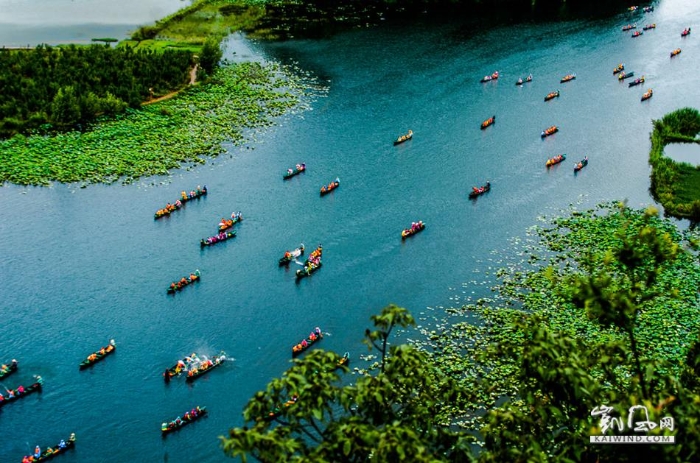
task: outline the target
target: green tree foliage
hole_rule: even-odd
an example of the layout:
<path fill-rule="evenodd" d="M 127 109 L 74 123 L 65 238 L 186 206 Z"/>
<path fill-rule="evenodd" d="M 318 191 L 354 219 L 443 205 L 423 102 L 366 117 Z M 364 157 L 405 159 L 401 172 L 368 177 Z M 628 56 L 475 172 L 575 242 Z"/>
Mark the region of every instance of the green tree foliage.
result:
<path fill-rule="evenodd" d="M 614 241 L 616 245 L 604 251 L 588 253 L 583 262 L 584 271 L 559 281 L 560 293 L 579 309 L 585 310 L 590 319 L 605 329 L 622 331 L 627 336 L 613 340 L 586 340 L 551 327 L 540 317 L 527 317 L 516 323 L 518 331 L 528 334 L 523 343 L 499 345 L 498 354 L 517 357 L 520 365 L 516 375 L 519 392 L 517 398 L 488 414 L 487 425 L 482 429 L 486 445 L 480 459 L 487 462 L 508 461 L 591 461 L 691 461 L 700 450 L 698 375 L 700 371 L 700 349 L 696 340 L 690 347 L 679 376 L 664 374 L 671 368 L 665 361 L 644 354 L 640 348 L 640 313 L 652 310 L 660 298 L 679 298 L 679 292 L 668 285 L 663 276 L 683 252 L 668 232 L 656 226 L 656 210 L 648 209 L 639 221 L 629 220 L 618 229 Z M 672 416 L 676 423 L 676 433 L 656 428 L 649 432 L 653 435 L 676 435 L 677 445 L 631 446 L 590 445 L 589 436 L 603 434 L 591 412 L 600 405 L 618 406 L 617 413 L 627 425 L 627 409 L 633 405 L 645 405 L 650 413 L 650 420 L 658 422 L 661 417 Z M 621 434 L 635 434 L 628 429 Z"/>
<path fill-rule="evenodd" d="M 150 88 L 156 96 L 188 84 L 192 57 L 191 52 L 170 50 L 159 53 L 151 51 L 135 51 L 128 47 L 113 48 L 104 45 L 53 47 L 43 45 L 31 50 L 17 50 L 9 52 L 0 52 L 0 137 L 10 137 L 17 133 L 25 133 L 48 123 L 54 123 L 59 128 L 69 128 L 77 122 L 88 122 L 102 114 L 115 114 L 123 111 L 127 107 L 137 108 L 151 96 Z"/>
<path fill-rule="evenodd" d="M 296 360 L 294 366 L 279 379 L 272 380 L 265 391 L 257 392 L 243 411 L 247 426 L 230 430 L 228 438 L 222 438 L 224 452 L 230 456 L 239 456 L 246 462 L 249 456 L 264 462 L 378 462 L 407 461 L 416 462 L 469 461 L 468 436 L 437 423 L 434 411 L 438 403 L 460 401 L 460 395 L 452 381 L 438 374 L 427 374 L 430 366 L 424 353 L 406 345 L 388 346 L 387 340 L 394 327 L 414 325 L 414 320 L 405 309 L 391 305 L 372 318 L 377 329 L 366 332 L 368 344 L 377 346 L 381 353 L 381 372 L 360 376 L 354 384 L 344 385 L 338 370 L 347 371 L 347 367 L 337 367 L 339 358 L 336 354 L 315 350 L 302 360 Z"/>
<path fill-rule="evenodd" d="M 200 65 L 208 75 L 211 75 L 218 66 L 223 54 L 219 44 L 219 41 L 213 38 L 210 38 L 205 41 L 199 56 L 199 63 Z"/>

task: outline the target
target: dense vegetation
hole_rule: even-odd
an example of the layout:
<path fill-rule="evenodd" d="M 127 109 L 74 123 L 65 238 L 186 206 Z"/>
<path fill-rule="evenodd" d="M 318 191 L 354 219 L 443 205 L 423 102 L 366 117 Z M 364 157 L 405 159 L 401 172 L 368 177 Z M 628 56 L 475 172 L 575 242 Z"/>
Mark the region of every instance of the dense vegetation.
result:
<path fill-rule="evenodd" d="M 213 37 L 219 40 L 231 33 L 240 30 L 253 30 L 265 11 L 262 5 L 267 2 L 258 0 L 196 0 L 189 6 L 180 10 L 173 14 L 155 22 L 155 24 L 141 27 L 132 35 L 133 42 L 126 42 L 130 44 L 146 42 L 153 41 L 159 42 L 166 41 L 175 41 L 198 45 L 202 44 L 207 37 Z"/>
<path fill-rule="evenodd" d="M 169 170 L 181 167 L 183 163 L 205 163 L 204 156 L 216 156 L 222 152 L 221 142 L 242 143 L 245 139 L 243 130 L 270 126 L 275 117 L 300 104 L 308 86 L 300 72 L 272 64 L 264 66 L 256 63 L 222 66 L 213 75 L 207 85 L 190 87 L 175 98 L 145 106 L 139 110 L 128 109 L 125 113 L 112 118 L 106 118 L 83 132 L 73 131 L 45 136 L 16 136 L 7 140 L 0 140 L 0 184 L 6 182 L 28 185 L 47 184 L 52 181 L 67 182 L 112 182 L 122 178 L 128 181 L 142 176 L 168 174 Z"/>
<path fill-rule="evenodd" d="M 113 115 L 123 112 L 127 107 L 138 108 L 142 102 L 155 95 L 163 94 L 187 84 L 189 80 L 188 70 L 193 66 L 191 53 L 183 51 L 167 51 L 160 53 L 146 50 L 135 51 L 128 47 L 113 49 L 106 45 L 52 47 L 44 45 L 31 50 L 19 50 L 0 52 L 0 138 L 39 129 L 65 129 L 75 127 L 77 123 L 87 122 L 102 114 Z"/>
<path fill-rule="evenodd" d="M 674 161 L 664 155 L 664 147 L 670 143 L 699 143 L 696 137 L 700 132 L 700 112 L 692 108 L 683 108 L 666 115 L 660 120 L 653 121 L 653 131 L 651 135 L 651 148 L 649 160 L 652 167 L 651 178 L 651 190 L 654 197 L 664 206 L 666 214 L 678 217 L 691 219 L 696 222 L 700 221 L 700 167 Z"/>
<path fill-rule="evenodd" d="M 434 321 L 419 349 L 403 345 L 385 347 L 392 326 L 408 326 L 414 321 L 404 310 L 391 306 L 373 319 L 380 330 L 366 333 L 369 340 L 383 354 L 379 363 L 350 385 L 343 385 L 335 370 L 336 355 L 314 352 L 253 397 L 244 411 L 247 427 L 232 429 L 222 444 L 227 455 L 252 456 L 261 461 L 445 461 L 522 462 L 693 461 L 700 450 L 700 323 L 699 305 L 700 269 L 697 259 L 697 236 L 682 235 L 671 222 L 659 219 L 655 210 L 637 211 L 614 205 L 609 205 L 554 220 L 549 227 L 535 229 L 539 241 L 525 250 L 526 260 L 509 264 L 498 272 L 502 280 L 493 298 L 481 299 L 475 304 L 448 310 L 448 318 Z M 650 420 L 658 423 L 648 435 L 676 435 L 676 445 L 589 445 L 589 435 L 640 435 L 627 428 L 627 409 L 634 405 L 647 405 Z M 602 430 L 600 417 L 590 415 L 600 405 L 613 406 L 612 417 L 623 417 L 625 432 Z M 664 415 L 675 418 L 674 430 L 661 429 L 658 422 Z M 291 406 L 279 407 L 291 396 L 299 397 Z M 273 421 L 259 420 L 277 407 Z M 467 442 L 477 442 L 470 456 Z"/>

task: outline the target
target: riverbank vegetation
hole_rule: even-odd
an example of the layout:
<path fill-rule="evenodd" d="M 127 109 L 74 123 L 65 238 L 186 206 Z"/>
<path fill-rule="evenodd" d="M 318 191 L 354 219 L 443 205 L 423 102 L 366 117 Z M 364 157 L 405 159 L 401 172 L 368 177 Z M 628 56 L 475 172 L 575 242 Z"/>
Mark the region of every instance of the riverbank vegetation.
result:
<path fill-rule="evenodd" d="M 113 115 L 121 113 L 128 107 L 137 108 L 148 98 L 185 86 L 189 81 L 189 71 L 193 63 L 192 53 L 179 51 L 166 51 L 160 54 L 149 51 L 135 51 L 129 48 L 114 49 L 104 45 L 51 47 L 44 45 L 31 50 L 18 50 L 0 53 L 0 137 L 10 137 L 19 133 L 41 132 L 42 134 L 56 130 L 72 129 L 79 123 L 89 122 L 99 115 Z"/>
<path fill-rule="evenodd" d="M 700 112 L 692 108 L 683 108 L 666 115 L 660 120 L 653 121 L 653 130 L 651 134 L 651 149 L 649 157 L 649 162 L 652 167 L 651 178 L 651 190 L 654 198 L 663 205 L 667 214 L 681 218 L 689 218 L 696 222 L 700 221 L 700 166 L 676 162 L 664 155 L 664 147 L 670 143 L 699 143 L 697 136 L 700 132 Z"/>
<path fill-rule="evenodd" d="M 373 320 L 383 320 L 380 331 L 366 331 L 370 342 L 383 356 L 370 370 L 354 368 L 361 375 L 353 385 L 342 385 L 334 372 L 337 355 L 314 352 L 251 399 L 243 414 L 248 427 L 232 429 L 222 445 L 227 455 L 252 456 L 262 461 L 399 461 L 407 454 L 415 461 L 543 462 L 548 461 L 691 461 L 700 450 L 700 327 L 699 303 L 700 269 L 693 232 L 680 233 L 672 222 L 658 218 L 656 210 L 631 210 L 621 205 L 607 204 L 592 210 L 572 213 L 533 230 L 535 242 L 520 251 L 523 260 L 508 263 L 496 273 L 501 281 L 493 290 L 493 296 L 459 308 L 449 309 L 428 328 L 421 328 L 426 340 L 413 342 L 415 347 L 392 345 L 386 356 L 387 327 L 412 325 L 413 320 L 402 310 L 389 307 Z M 648 419 L 643 412 L 635 413 L 629 427 L 649 420 L 655 423 L 643 435 L 676 437 L 676 445 L 590 445 L 590 435 L 642 435 L 628 427 L 628 410 L 634 406 L 646 406 Z M 609 417 L 620 418 L 623 429 L 606 430 L 601 416 L 591 416 L 600 406 L 610 406 Z M 673 417 L 674 429 L 658 425 L 663 417 Z M 292 406 L 279 407 L 291 397 L 298 397 Z M 266 421 L 262 418 L 277 407 L 277 413 Z M 468 442 L 476 442 L 469 454 Z"/>
<path fill-rule="evenodd" d="M 81 131 L 73 131 L 45 136 L 17 136 L 0 142 L 0 183 L 8 182 L 25 185 L 46 185 L 53 181 L 64 182 L 114 182 L 123 177 L 126 182 L 142 176 L 168 174 L 169 170 L 193 163 L 204 163 L 207 156 L 216 156 L 223 151 L 221 142 L 244 143 L 247 130 L 270 126 L 275 118 L 303 103 L 310 87 L 308 77 L 303 76 L 300 70 L 273 64 L 244 63 L 222 67 L 215 71 L 208 85 L 191 87 L 176 98 L 145 106 L 139 110 L 127 109 L 125 113 L 99 121 Z"/>
<path fill-rule="evenodd" d="M 194 46 L 202 46 L 207 38 L 216 38 L 218 42 L 227 35 L 240 30 L 253 30 L 265 13 L 264 2 L 252 0 L 195 0 L 191 5 L 177 12 L 158 21 L 154 24 L 141 27 L 132 34 L 131 41 L 121 42 L 125 46 L 161 46 L 160 42 L 187 44 Z"/>

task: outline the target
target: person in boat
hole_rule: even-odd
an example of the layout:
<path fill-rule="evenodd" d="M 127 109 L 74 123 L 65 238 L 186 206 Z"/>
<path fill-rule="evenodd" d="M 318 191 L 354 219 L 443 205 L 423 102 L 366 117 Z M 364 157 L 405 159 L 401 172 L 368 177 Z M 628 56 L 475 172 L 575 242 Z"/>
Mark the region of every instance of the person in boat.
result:
<path fill-rule="evenodd" d="M 35 448 L 34 456 L 35 458 L 39 458 L 41 454 L 41 451 L 39 446 L 37 445 Z"/>
<path fill-rule="evenodd" d="M 532 74 L 529 74 L 527 78 L 526 77 L 526 81 L 532 81 Z"/>
<path fill-rule="evenodd" d="M 95 361 L 97 357 L 96 354 L 93 353 L 88 356 L 88 360 L 92 362 L 93 361 Z"/>
<path fill-rule="evenodd" d="M 64 440 L 62 439 L 59 443 L 58 447 L 61 449 L 65 449 L 66 448 L 66 444 Z"/>
<path fill-rule="evenodd" d="M 293 168 L 292 170 L 291 168 L 287 170 L 288 175 L 289 174 L 292 174 L 293 172 Z"/>
<path fill-rule="evenodd" d="M 325 192 L 326 191 L 326 187 L 325 185 L 321 187 L 321 192 Z"/>
<path fill-rule="evenodd" d="M 19 395 L 24 393 L 25 392 L 25 388 L 21 385 L 17 388 L 17 394 Z"/>
<path fill-rule="evenodd" d="M 523 83 L 523 79 L 521 78 L 519 78 L 517 82 L 517 84 L 521 84 Z"/>
<path fill-rule="evenodd" d="M 303 348 L 304 348 L 308 347 L 308 343 L 305 338 L 301 343 L 302 347 Z"/>

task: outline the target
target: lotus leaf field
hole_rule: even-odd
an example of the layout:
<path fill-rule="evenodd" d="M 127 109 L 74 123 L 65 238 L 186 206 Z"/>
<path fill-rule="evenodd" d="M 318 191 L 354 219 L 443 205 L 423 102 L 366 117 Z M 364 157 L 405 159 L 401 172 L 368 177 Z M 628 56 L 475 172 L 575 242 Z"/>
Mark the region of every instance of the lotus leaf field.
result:
<path fill-rule="evenodd" d="M 498 280 L 491 293 L 459 308 L 432 309 L 433 318 L 424 313 L 421 339 L 413 342 L 430 353 L 432 359 L 444 373 L 462 382 L 462 390 L 470 392 L 466 404 L 447 404 L 440 414 L 445 423 L 457 420 L 461 426 L 479 428 L 479 415 L 507 397 L 517 400 L 518 384 L 515 374 L 519 367 L 518 347 L 529 335 L 515 323 L 529 317 L 539 317 L 550 329 L 570 334 L 582 340 L 591 351 L 611 341 L 625 342 L 626 334 L 617 329 L 607 328 L 588 318 L 584 310 L 576 308 L 562 291 L 568 278 L 583 271 L 592 256 L 602 256 L 617 243 L 615 233 L 627 223 L 630 234 L 640 229 L 644 222 L 644 211 L 624 208 L 610 202 L 583 212 L 572 210 L 566 216 L 547 221 L 548 225 L 532 227 L 525 243 L 519 241 L 506 255 L 510 257 L 497 261 L 497 269 L 489 277 Z M 657 281 L 665 295 L 643 304 L 638 318 L 638 337 L 644 358 L 662 361 L 667 366 L 656 371 L 657 376 L 677 375 L 691 343 L 698 338 L 700 323 L 699 307 L 700 267 L 697 254 L 698 231 L 681 231 L 669 220 L 653 217 L 651 224 L 667 233 L 671 240 L 684 249 L 674 262 L 663 267 Z M 494 346 L 515 346 L 510 356 Z M 472 281 L 464 286 L 470 288 L 478 287 L 481 282 Z M 621 372 L 620 377 L 632 378 L 630 372 Z"/>
<path fill-rule="evenodd" d="M 312 79 L 297 70 L 277 64 L 242 63 L 222 66 L 207 84 L 190 88 L 172 99 L 127 112 L 113 120 L 102 120 L 82 132 L 75 131 L 47 136 L 17 136 L 0 142 L 0 184 L 7 182 L 24 185 L 47 185 L 53 182 L 113 183 L 121 178 L 126 183 L 143 176 L 168 175 L 170 170 L 179 168 L 186 164 L 205 163 L 207 158 L 223 152 L 222 142 L 229 141 L 238 144 L 245 143 L 247 131 L 273 125 L 276 118 L 294 108 L 303 108 L 311 95 Z"/>

